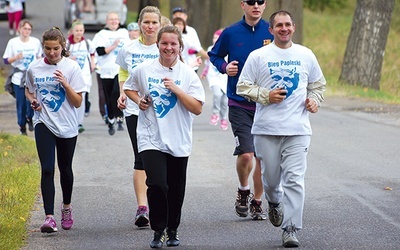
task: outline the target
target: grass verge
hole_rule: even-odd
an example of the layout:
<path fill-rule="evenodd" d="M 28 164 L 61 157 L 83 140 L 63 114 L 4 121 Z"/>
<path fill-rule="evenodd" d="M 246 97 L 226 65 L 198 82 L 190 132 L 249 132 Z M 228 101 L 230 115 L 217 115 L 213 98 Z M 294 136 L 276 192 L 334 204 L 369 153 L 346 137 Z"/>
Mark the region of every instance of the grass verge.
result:
<path fill-rule="evenodd" d="M 40 172 L 36 150 L 34 141 L 30 138 L 25 136 L 15 135 L 0 133 L 0 249 L 19 249 L 23 246 L 25 237 L 27 237 L 26 222 L 29 218 L 38 190 L 40 179 Z"/>

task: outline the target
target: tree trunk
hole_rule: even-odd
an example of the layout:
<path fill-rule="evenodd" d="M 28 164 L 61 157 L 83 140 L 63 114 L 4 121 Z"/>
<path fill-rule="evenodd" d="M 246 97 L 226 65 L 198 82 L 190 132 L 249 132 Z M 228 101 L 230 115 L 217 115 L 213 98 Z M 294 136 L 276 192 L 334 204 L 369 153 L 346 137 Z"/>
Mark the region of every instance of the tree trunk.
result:
<path fill-rule="evenodd" d="M 360 86 L 379 90 L 383 58 L 390 28 L 391 17 L 394 7 L 395 0 L 385 0 L 384 3 L 380 0 L 358 0 L 348 41 L 341 73 L 339 81 L 354 85 L 360 84 Z"/>

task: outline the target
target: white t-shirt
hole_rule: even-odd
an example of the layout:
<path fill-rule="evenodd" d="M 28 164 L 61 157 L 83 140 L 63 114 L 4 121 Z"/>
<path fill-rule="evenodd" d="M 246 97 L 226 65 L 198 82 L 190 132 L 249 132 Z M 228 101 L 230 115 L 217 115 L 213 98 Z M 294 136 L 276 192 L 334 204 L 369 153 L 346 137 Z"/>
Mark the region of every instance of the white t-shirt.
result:
<path fill-rule="evenodd" d="M 27 73 L 26 86 L 30 93 L 35 93 L 38 101 L 42 108 L 42 111 L 36 111 L 33 117 L 33 121 L 35 125 L 39 123 L 44 123 L 51 132 L 58 137 L 63 138 L 71 138 L 78 135 L 78 114 L 77 110 L 67 99 L 66 92 L 61 83 L 54 78 L 54 73 L 56 69 L 60 70 L 66 78 L 68 82 L 77 93 L 84 92 L 86 88 L 82 75 L 82 72 L 77 62 L 71 59 L 63 57 L 61 61 L 55 65 L 50 65 L 44 62 L 44 58 L 34 61 L 29 67 Z"/>
<path fill-rule="evenodd" d="M 145 61 L 150 60 L 157 59 L 159 56 L 159 50 L 156 43 L 148 46 L 140 42 L 139 39 L 136 39 L 131 42 L 125 45 L 120 51 L 117 57 L 116 62 L 122 69 L 127 70 L 131 74 L 135 67 Z M 131 100 L 132 99 L 127 98 L 126 103 L 126 109 L 124 109 L 124 116 L 126 117 L 132 115 L 139 115 L 139 109 L 136 103 Z"/>
<path fill-rule="evenodd" d="M 70 56 L 72 56 L 76 57 L 75 61 L 77 62 L 82 70 L 82 75 L 84 79 L 86 86 L 86 92 L 90 92 L 90 91 L 92 84 L 92 78 L 90 62 L 90 54 L 94 54 L 95 53 L 95 49 L 91 40 L 83 40 L 79 42 L 72 44 L 69 45 L 69 50 L 71 54 Z M 88 44 L 89 48 L 87 46 Z"/>
<path fill-rule="evenodd" d="M 217 86 L 224 92 L 222 93 L 226 93 L 227 89 L 227 84 L 228 78 L 227 74 L 223 74 L 219 72 L 219 70 L 209 61 L 211 60 L 206 60 L 204 66 L 204 67 L 208 67 L 208 71 L 206 77 L 207 80 L 210 88 L 210 90 L 212 86 Z M 211 50 L 213 46 L 209 46 L 207 51 L 211 51 Z"/>
<path fill-rule="evenodd" d="M 96 54 L 96 59 L 97 65 L 99 69 L 98 72 L 101 78 L 109 79 L 113 79 L 119 72 L 119 66 L 115 62 L 118 54 L 120 50 L 124 45 L 130 41 L 128 32 L 125 28 L 121 28 L 115 31 L 112 31 L 108 29 L 102 29 L 94 36 L 93 41 L 95 48 L 102 47 L 108 47 L 112 45 L 116 39 L 120 39 L 120 41 L 117 48 L 107 54 L 101 55 Z"/>
<path fill-rule="evenodd" d="M 29 37 L 29 40 L 26 42 L 21 41 L 20 37 L 11 38 L 7 44 L 3 57 L 4 59 L 13 57 L 22 52 L 23 58 L 10 64 L 15 68 L 17 68 L 23 71 L 26 70 L 31 63 L 38 58 L 42 56 L 42 48 L 41 43 L 38 38 L 33 37 Z M 20 85 L 23 74 L 22 72 L 15 72 L 12 77 L 12 83 L 17 84 L 15 85 Z"/>
<path fill-rule="evenodd" d="M 192 27 L 187 25 L 186 28 L 187 33 L 186 34 L 182 34 L 182 38 L 184 42 L 184 49 L 182 52 L 182 56 L 186 64 L 190 64 L 196 60 L 197 56 L 196 54 L 189 54 L 189 48 L 198 52 L 202 50 L 203 49 L 197 33 L 195 29 Z M 192 69 L 198 69 L 198 67 L 196 67 Z"/>
<path fill-rule="evenodd" d="M 9 4 L 6 8 L 7 13 L 13 13 L 18 11 L 22 11 L 23 9 L 23 7 L 22 2 L 24 1 L 18 0 L 9 0 Z"/>
<path fill-rule="evenodd" d="M 194 114 L 188 111 L 171 91 L 166 89 L 162 81 L 166 77 L 171 78 L 187 94 L 204 103 L 205 99 L 205 93 L 201 82 L 197 74 L 187 65 L 180 61 L 178 61 L 171 71 L 160 64 L 158 59 L 147 61 L 137 66 L 124 84 L 124 89 L 128 89 L 138 91 L 140 95 L 150 94 L 152 101 L 152 108 L 139 112 L 137 131 L 138 145 L 139 152 L 146 150 L 158 150 L 162 152 L 168 153 L 176 157 L 187 157 L 190 155 L 192 146 L 192 127 Z"/>
<path fill-rule="evenodd" d="M 287 49 L 282 49 L 272 43 L 250 53 L 239 78 L 239 82 L 244 82 L 248 84 L 256 84 L 264 88 L 271 90 L 277 88 L 283 88 L 288 91 L 285 100 L 278 104 L 263 105 L 259 103 L 256 104 L 256 111 L 252 128 L 252 134 L 289 136 L 294 135 L 311 135 L 312 133 L 309 118 L 309 113 L 306 109 L 305 104 L 308 84 L 317 81 L 323 77 L 322 71 L 315 56 L 311 50 L 303 46 L 296 44 Z"/>

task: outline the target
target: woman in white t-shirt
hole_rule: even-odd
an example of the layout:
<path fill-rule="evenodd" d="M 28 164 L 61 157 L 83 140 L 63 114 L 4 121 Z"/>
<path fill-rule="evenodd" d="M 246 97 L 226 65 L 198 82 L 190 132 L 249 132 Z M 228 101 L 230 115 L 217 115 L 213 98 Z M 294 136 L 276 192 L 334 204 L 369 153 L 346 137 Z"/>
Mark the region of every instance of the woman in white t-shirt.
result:
<path fill-rule="evenodd" d="M 153 6 L 147 6 L 140 11 L 138 23 L 140 30 L 140 37 L 125 45 L 120 51 L 115 62 L 120 66 L 119 78 L 120 89 L 120 96 L 118 100 L 118 107 L 123 110 L 129 135 L 134 152 L 134 167 L 133 178 L 134 188 L 138 206 L 135 218 L 135 225 L 139 227 L 149 226 L 148 211 L 146 189 L 147 191 L 146 180 L 146 176 L 140 155 L 138 154 L 137 137 L 136 131 L 139 111 L 138 106 L 131 99 L 127 98 L 122 88 L 124 83 L 136 66 L 147 60 L 153 60 L 159 57 L 159 51 L 157 47 L 157 34 L 160 28 L 161 22 L 161 14 L 158 8 Z"/>
<path fill-rule="evenodd" d="M 119 90 L 118 76 L 119 70 L 119 65 L 116 64 L 115 61 L 120 50 L 125 44 L 130 42 L 128 30 L 120 27 L 120 22 L 118 14 L 114 12 L 109 12 L 106 21 L 106 27 L 94 35 L 93 42 L 96 48 L 97 71 L 99 84 L 102 86 L 104 92 L 105 100 L 107 106 L 108 124 L 108 131 L 109 135 L 115 135 L 114 123 L 118 122 L 118 130 L 123 130 L 122 124 L 123 118 L 123 112 L 117 108 L 117 101 L 120 95 Z"/>
<path fill-rule="evenodd" d="M 77 108 L 79 108 L 82 102 L 82 93 L 86 88 L 82 75 L 81 69 L 77 62 L 68 58 L 69 53 L 66 49 L 66 41 L 61 30 L 56 27 L 54 27 L 44 33 L 42 41 L 45 57 L 35 61 L 29 66 L 26 79 L 26 96 L 35 112 L 33 119 L 35 132 L 35 140 L 41 167 L 41 188 L 46 218 L 41 227 L 41 232 L 46 233 L 58 232 L 54 218 L 54 207 L 55 187 L 54 183 L 55 163 L 55 156 L 57 151 L 57 163 L 59 170 L 63 201 L 61 205 L 61 224 L 63 229 L 68 230 L 72 227 L 73 223 L 71 200 L 73 184 L 73 180 L 72 161 L 77 140 L 78 130 L 78 115 Z"/>
<path fill-rule="evenodd" d="M 42 56 L 42 47 L 39 39 L 31 36 L 33 26 L 27 19 L 20 21 L 19 31 L 20 35 L 9 40 L 6 47 L 3 57 L 5 64 L 11 64 L 14 72 L 11 79 L 16 99 L 17 121 L 19 128 L 21 134 L 26 135 L 27 133 L 26 124 L 28 124 L 29 131 L 33 131 L 33 125 L 32 121 L 33 111 L 25 96 L 25 89 L 24 85 L 25 81 L 25 74 L 28 67 L 32 62 Z"/>
<path fill-rule="evenodd" d="M 204 88 L 197 74 L 181 60 L 180 54 L 183 48 L 181 33 L 175 26 L 166 26 L 159 31 L 157 38 L 157 44 L 160 55 L 158 59 L 146 61 L 137 66 L 124 84 L 124 90 L 127 96 L 139 106 L 139 112 L 137 132 L 138 148 L 147 177 L 146 183 L 148 187 L 147 193 L 151 228 L 154 232 L 154 238 L 150 244 L 150 248 L 159 248 L 163 246 L 165 230 L 167 235 L 167 246 L 178 246 L 180 242 L 177 231 L 180 223 L 181 211 L 185 194 L 187 165 L 192 146 L 192 127 L 194 116 L 200 114 L 205 100 Z"/>
<path fill-rule="evenodd" d="M 79 133 L 81 133 L 85 130 L 83 124 L 84 117 L 88 115 L 90 107 L 89 96 L 90 91 L 92 84 L 92 73 L 95 68 L 95 61 L 94 59 L 95 49 L 92 42 L 84 37 L 84 31 L 85 33 L 84 25 L 81 21 L 77 20 L 72 23 L 70 30 L 70 34 L 67 40 L 67 47 L 70 53 L 71 53 L 70 58 L 77 61 L 82 70 L 82 74 L 84 78 L 86 86 L 86 90 L 82 93 L 83 97 L 82 104 L 80 108 L 78 108 L 78 120 L 79 124 L 78 129 Z"/>

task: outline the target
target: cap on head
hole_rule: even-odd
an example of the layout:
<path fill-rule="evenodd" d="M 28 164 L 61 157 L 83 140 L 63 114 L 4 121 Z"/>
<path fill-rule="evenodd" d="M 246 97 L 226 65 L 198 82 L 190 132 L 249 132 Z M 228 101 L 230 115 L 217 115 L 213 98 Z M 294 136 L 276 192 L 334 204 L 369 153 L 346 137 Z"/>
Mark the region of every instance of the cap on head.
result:
<path fill-rule="evenodd" d="M 128 24 L 127 29 L 129 31 L 139 30 L 139 26 L 138 23 L 134 22 L 132 22 Z"/>
<path fill-rule="evenodd" d="M 178 12 L 185 13 L 186 15 L 187 12 L 185 11 L 187 10 L 182 7 L 176 7 L 172 10 L 172 14 L 174 14 Z"/>
<path fill-rule="evenodd" d="M 215 30 L 214 35 L 220 36 L 223 30 L 224 29 L 220 29 L 216 31 Z"/>

